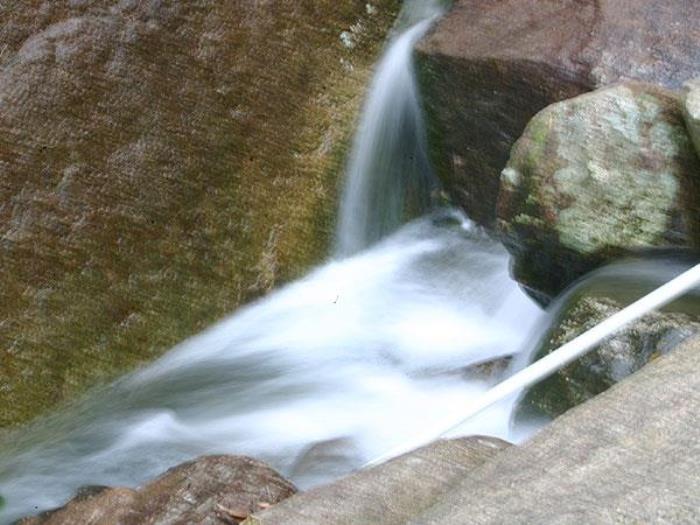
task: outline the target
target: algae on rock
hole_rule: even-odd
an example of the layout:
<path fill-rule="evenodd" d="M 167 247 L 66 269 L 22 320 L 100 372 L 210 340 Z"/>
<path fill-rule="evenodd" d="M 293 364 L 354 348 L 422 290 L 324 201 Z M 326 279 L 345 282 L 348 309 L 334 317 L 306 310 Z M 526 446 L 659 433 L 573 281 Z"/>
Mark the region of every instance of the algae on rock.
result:
<path fill-rule="evenodd" d="M 0 218 L 0 427 L 24 422 L 58 402 L 151 359 L 276 284 L 299 275 L 325 255 L 333 228 L 336 194 L 345 151 L 372 66 L 399 5 L 396 0 L 342 2 L 274 0 L 263 7 L 251 2 L 146 2 L 10 0 L 0 4 Z M 352 30 L 353 49 L 343 45 L 342 32 Z"/>
<path fill-rule="evenodd" d="M 689 133 L 693 140 L 696 151 L 700 156 L 700 78 L 695 79 L 687 82 L 684 86 L 684 114 Z"/>
<path fill-rule="evenodd" d="M 510 160 L 502 175 L 498 206 L 498 227 L 514 260 L 514 276 L 543 301 L 556 295 L 577 278 L 598 265 L 615 257 L 648 249 L 675 247 L 696 247 L 700 244 L 697 207 L 700 196 L 700 166 L 683 123 L 680 102 L 675 93 L 648 84 L 626 83 L 606 88 L 549 106 L 534 117 L 512 150 Z"/>

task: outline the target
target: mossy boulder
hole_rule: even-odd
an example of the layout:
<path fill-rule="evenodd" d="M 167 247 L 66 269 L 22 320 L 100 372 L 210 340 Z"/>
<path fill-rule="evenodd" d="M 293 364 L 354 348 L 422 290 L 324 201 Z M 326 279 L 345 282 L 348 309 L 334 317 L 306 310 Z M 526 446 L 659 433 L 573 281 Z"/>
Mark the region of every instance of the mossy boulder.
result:
<path fill-rule="evenodd" d="M 455 0 L 451 9 L 417 46 L 417 61 L 426 114 L 431 159 L 451 198 L 474 220 L 489 227 L 494 226 L 500 173 L 506 164 L 510 149 L 532 117 L 547 105 L 623 80 L 636 79 L 675 89 L 696 74 L 700 58 L 700 26 L 690 14 L 698 11 L 696 0 L 665 1 L 647 0 L 626 1 L 612 0 L 501 0 L 494 2 L 479 0 Z"/>
<path fill-rule="evenodd" d="M 646 250 L 677 247 L 696 248 L 699 244 L 700 165 L 684 126 L 680 98 L 673 92 L 643 83 L 624 83 L 552 105 L 535 116 L 513 148 L 510 159 L 502 174 L 498 206 L 498 229 L 514 259 L 514 276 L 536 297 L 544 302 L 556 295 L 577 278 L 602 263 L 621 256 Z"/>
<path fill-rule="evenodd" d="M 549 378 L 532 387 L 521 402 L 520 411 L 533 411 L 555 417 L 603 392 L 621 380 L 635 372 L 652 360 L 673 350 L 689 337 L 700 333 L 700 312 L 684 311 L 663 311 L 648 314 L 605 342 L 583 357 L 568 365 Z M 628 304 L 617 295 L 599 293 L 577 293 L 567 300 L 555 317 L 551 328 L 534 353 L 534 359 L 540 359 L 621 310 Z"/>
<path fill-rule="evenodd" d="M 398 8 L 398 1 L 273 0 L 265 3 L 200 1 L 182 2 L 87 0 L 6 0 L 0 7 L 0 212 L 0 427 L 25 421 L 54 404 L 150 359 L 233 310 L 236 306 L 305 271 L 325 256 L 333 225 L 339 174 L 371 69 Z"/>
<path fill-rule="evenodd" d="M 700 77 L 684 84 L 684 114 L 686 118 L 686 123 L 690 134 L 693 140 L 697 152 L 700 156 Z"/>

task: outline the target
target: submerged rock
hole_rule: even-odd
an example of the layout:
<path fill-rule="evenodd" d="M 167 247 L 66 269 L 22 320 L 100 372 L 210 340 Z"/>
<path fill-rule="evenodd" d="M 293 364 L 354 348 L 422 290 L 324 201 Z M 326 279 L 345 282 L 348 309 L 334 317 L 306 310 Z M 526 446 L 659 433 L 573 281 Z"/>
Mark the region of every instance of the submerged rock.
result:
<path fill-rule="evenodd" d="M 693 140 L 697 152 L 700 156 L 700 78 L 698 78 L 687 82 L 684 86 L 684 114 L 689 132 Z"/>
<path fill-rule="evenodd" d="M 397 10 L 398 1 L 275 0 L 264 2 L 214 2 L 4 0 L 0 5 L 0 298 L 0 427 L 27 420 L 57 402 L 146 361 L 218 319 L 242 303 L 299 274 L 324 257 L 332 233 L 338 177 L 371 68 Z M 352 49 L 343 45 L 343 32 L 352 33 Z"/>
<path fill-rule="evenodd" d="M 699 247 L 700 164 L 684 127 L 680 99 L 672 92 L 642 83 L 625 83 L 551 105 L 534 117 L 514 147 L 502 177 L 502 185 L 498 203 L 498 226 L 507 248 L 514 256 L 514 277 L 544 302 L 559 293 L 576 278 L 603 262 L 625 254 L 653 248 Z"/>
<path fill-rule="evenodd" d="M 694 0 L 659 2 L 654 0 L 508 0 L 489 2 L 475 0 L 455 0 L 451 9 L 417 47 L 417 57 L 427 119 L 431 156 L 437 171 L 455 203 L 459 204 L 473 220 L 488 226 L 494 225 L 500 172 L 504 168 L 510 149 L 532 116 L 549 104 L 622 80 L 635 79 L 675 88 L 696 74 L 700 56 L 700 27 L 693 16 L 698 6 Z"/>
<path fill-rule="evenodd" d="M 555 417 L 603 392 L 626 377 L 639 370 L 649 362 L 677 348 L 685 339 L 700 333 L 700 317 L 697 313 L 671 312 L 652 312 L 635 322 L 623 331 L 604 342 L 591 352 L 568 365 L 553 375 L 534 386 L 528 391 L 520 405 L 520 413 L 533 411 Z M 604 294 L 589 294 L 585 293 L 577 294 L 567 301 L 556 316 L 553 327 L 545 337 L 534 354 L 534 360 L 540 359 L 616 313 L 626 306 L 626 302 Z"/>
<path fill-rule="evenodd" d="M 137 490 L 122 488 L 97 487 L 82 491 L 62 508 L 19 521 L 23 525 L 49 525 L 98 524 L 102 525 L 155 524 L 178 524 L 195 523 L 205 525 L 217 525 L 223 523 L 238 523 L 254 512 L 283 500 L 296 492 L 295 487 L 265 464 L 249 458 L 236 456 L 206 456 L 170 469 L 157 479 Z"/>

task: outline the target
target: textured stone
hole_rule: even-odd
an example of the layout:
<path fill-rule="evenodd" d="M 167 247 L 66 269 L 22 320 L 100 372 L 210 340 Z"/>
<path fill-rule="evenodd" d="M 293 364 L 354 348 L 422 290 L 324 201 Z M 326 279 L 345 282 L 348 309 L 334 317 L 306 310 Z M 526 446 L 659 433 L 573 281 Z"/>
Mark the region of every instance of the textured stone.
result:
<path fill-rule="evenodd" d="M 454 201 L 479 223 L 490 226 L 494 223 L 500 173 L 506 163 L 510 149 L 532 116 L 547 105 L 617 81 L 635 79 L 675 88 L 696 74 L 700 56 L 700 27 L 690 13 L 696 13 L 699 7 L 697 0 L 662 1 L 648 0 L 455 0 L 451 9 L 418 46 L 417 55 L 426 110 L 431 154 L 436 170 Z"/>
<path fill-rule="evenodd" d="M 618 382 L 640 369 L 649 362 L 677 348 L 686 339 L 700 333 L 700 316 L 679 312 L 653 312 L 632 324 L 622 332 L 607 340 L 590 353 L 568 365 L 561 370 L 531 388 L 521 403 L 520 410 L 529 411 L 533 409 L 554 418 L 603 392 Z M 588 294 L 584 293 L 573 296 L 561 309 L 555 317 L 552 328 L 533 355 L 535 360 L 543 357 L 621 310 L 627 304 L 605 294 Z"/>
<path fill-rule="evenodd" d="M 44 513 L 38 517 L 21 520 L 22 525 L 71 525 L 75 524 L 126 525 L 186 524 L 215 525 L 241 522 L 246 516 L 262 507 L 274 504 L 292 495 L 296 490 L 293 485 L 263 463 L 245 457 L 229 456 L 206 456 L 171 469 L 157 479 L 138 490 L 102 487 L 79 494 L 64 507 Z"/>
<path fill-rule="evenodd" d="M 684 114 L 689 132 L 693 140 L 696 151 L 700 156 L 700 77 L 684 84 Z"/>
<path fill-rule="evenodd" d="M 674 93 L 646 84 L 628 82 L 551 105 L 536 115 L 514 147 L 502 177 L 498 206 L 498 227 L 508 249 L 514 257 L 514 276 L 539 297 L 554 297 L 575 279 L 605 261 L 640 250 L 675 247 L 693 248 L 699 245 L 700 164 L 684 127 L 680 101 Z"/>
<path fill-rule="evenodd" d="M 89 0 L 3 0 L 0 4 L 0 306 L 0 427 L 29 419 L 43 409 L 150 359 L 278 283 L 297 276 L 325 256 L 333 225 L 338 176 L 372 66 L 397 9 L 397 0 L 338 2 L 334 0 L 196 1 L 185 2 Z M 352 32 L 353 49 L 343 46 L 342 31 Z"/>
<path fill-rule="evenodd" d="M 465 439 L 442 440 L 394 459 L 382 465 L 363 470 L 333 483 L 298 495 L 267 510 L 255 514 L 246 521 L 246 525 L 352 525 L 363 523 L 390 525 L 401 525 L 426 508 L 438 497 L 479 465 L 490 460 L 509 445 L 495 438 L 474 437 Z"/>
<path fill-rule="evenodd" d="M 662 357 L 601 395 L 563 415 L 521 447 L 511 447 L 470 472 L 428 510 L 407 523 L 417 525 L 532 523 L 697 523 L 700 519 L 700 354 L 700 339 L 694 338 L 672 353 Z"/>

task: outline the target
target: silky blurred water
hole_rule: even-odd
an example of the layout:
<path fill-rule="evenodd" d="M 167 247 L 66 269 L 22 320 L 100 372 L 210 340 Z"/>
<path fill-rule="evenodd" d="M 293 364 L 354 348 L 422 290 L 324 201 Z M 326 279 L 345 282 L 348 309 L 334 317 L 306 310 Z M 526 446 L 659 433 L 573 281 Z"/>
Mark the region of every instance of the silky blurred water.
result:
<path fill-rule="evenodd" d="M 406 2 L 400 21 L 418 24 L 398 33 L 378 68 L 351 157 L 340 214 L 336 258 L 304 278 L 239 311 L 203 333 L 184 342 L 155 363 L 100 390 L 90 392 L 84 400 L 5 437 L 0 443 L 0 493 L 7 501 L 0 523 L 63 504 L 81 486 L 98 484 L 136 486 L 180 462 L 208 453 L 245 454 L 268 461 L 303 488 L 321 483 L 356 468 L 407 441 L 422 429 L 459 414 L 465 404 L 513 369 L 505 361 L 520 354 L 544 315 L 508 276 L 509 259 L 503 248 L 455 210 L 440 209 L 402 226 L 408 215 L 428 211 L 431 192 L 437 188 L 426 156 L 419 100 L 412 72 L 411 49 L 438 10 L 436 2 Z M 503 403 L 468 422 L 457 434 L 489 434 L 518 441 L 533 429 L 526 427 L 510 428 L 511 402 Z M 491 368 L 475 367 L 490 362 Z"/>

